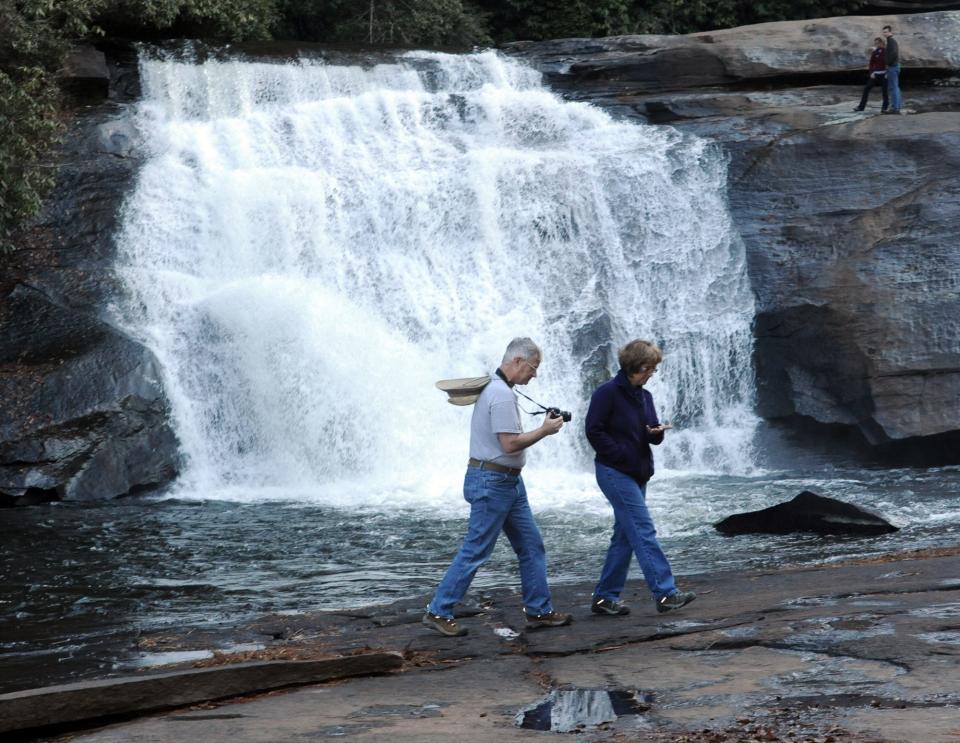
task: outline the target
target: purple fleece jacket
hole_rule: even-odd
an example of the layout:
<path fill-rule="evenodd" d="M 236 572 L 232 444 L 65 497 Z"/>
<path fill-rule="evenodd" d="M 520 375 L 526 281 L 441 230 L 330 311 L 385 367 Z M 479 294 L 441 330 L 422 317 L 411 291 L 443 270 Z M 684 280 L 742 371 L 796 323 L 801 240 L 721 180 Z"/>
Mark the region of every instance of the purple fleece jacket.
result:
<path fill-rule="evenodd" d="M 664 433 L 652 435 L 647 431 L 647 426 L 658 426 L 659 422 L 651 393 L 643 388 L 635 388 L 629 382 L 625 373 L 621 369 L 614 378 L 598 387 L 592 396 L 585 423 L 587 438 L 596 452 L 595 461 L 615 469 L 634 478 L 642 485 L 654 475 L 653 455 L 649 445 L 658 445 L 663 441 Z"/>

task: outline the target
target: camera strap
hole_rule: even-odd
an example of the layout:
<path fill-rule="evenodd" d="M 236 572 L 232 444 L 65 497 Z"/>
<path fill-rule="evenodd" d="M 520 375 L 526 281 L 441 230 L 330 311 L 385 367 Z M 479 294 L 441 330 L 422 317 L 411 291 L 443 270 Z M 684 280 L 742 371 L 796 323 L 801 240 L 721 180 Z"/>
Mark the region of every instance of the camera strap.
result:
<path fill-rule="evenodd" d="M 530 411 L 522 410 L 527 414 L 533 416 L 542 415 L 548 412 L 549 408 L 543 405 L 516 389 L 515 385 L 511 385 L 502 371 L 498 368 L 496 371 L 497 376 L 501 378 L 511 389 L 515 393 L 526 399 L 542 409 L 539 411 Z"/>
<path fill-rule="evenodd" d="M 523 397 L 534 404 L 542 409 L 539 411 L 523 411 L 527 414 L 533 416 L 542 415 L 548 412 L 549 409 L 518 390 L 514 389 L 513 391 L 517 394 Z"/>

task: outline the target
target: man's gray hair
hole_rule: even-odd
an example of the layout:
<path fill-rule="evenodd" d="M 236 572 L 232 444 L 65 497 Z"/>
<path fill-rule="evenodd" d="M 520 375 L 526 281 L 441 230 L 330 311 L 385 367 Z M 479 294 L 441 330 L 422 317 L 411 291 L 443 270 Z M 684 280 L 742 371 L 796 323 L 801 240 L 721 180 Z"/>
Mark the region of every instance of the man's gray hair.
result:
<path fill-rule="evenodd" d="M 534 341 L 528 337 L 517 337 L 510 341 L 503 356 L 502 363 L 505 364 L 517 357 L 529 360 L 535 357 L 542 358 L 542 354 L 540 349 Z"/>

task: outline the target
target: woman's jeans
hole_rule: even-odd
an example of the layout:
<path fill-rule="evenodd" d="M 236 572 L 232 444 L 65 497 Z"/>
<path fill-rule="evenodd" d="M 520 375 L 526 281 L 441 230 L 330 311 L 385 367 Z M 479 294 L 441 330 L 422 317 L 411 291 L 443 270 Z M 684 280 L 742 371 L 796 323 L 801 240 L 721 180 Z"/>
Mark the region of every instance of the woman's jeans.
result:
<path fill-rule="evenodd" d="M 605 465 L 596 462 L 596 476 L 598 484 L 614 510 L 615 520 L 613 533 L 599 581 L 594 592 L 594 597 L 618 600 L 625 584 L 631 559 L 635 554 L 651 591 L 657 599 L 672 594 L 677 590 L 669 563 L 658 542 L 653 521 L 645 502 L 645 486 L 640 485 L 631 477 Z"/>
<path fill-rule="evenodd" d="M 864 110 L 867 104 L 871 89 L 876 86 L 880 86 L 882 91 L 882 111 L 886 111 L 889 105 L 887 80 L 885 75 L 871 75 L 863 91 L 862 97 L 858 106 L 859 110 Z"/>
<path fill-rule="evenodd" d="M 540 615 L 552 612 L 551 598 L 547 582 L 545 548 L 538 528 L 528 503 L 522 477 L 472 467 L 468 467 L 464 482 L 464 497 L 471 506 L 468 528 L 462 546 L 439 585 L 428 608 L 429 612 L 440 617 L 453 618 L 453 607 L 464 597 L 479 567 L 489 559 L 502 529 L 518 557 L 521 578 L 523 602 L 527 614 Z"/>

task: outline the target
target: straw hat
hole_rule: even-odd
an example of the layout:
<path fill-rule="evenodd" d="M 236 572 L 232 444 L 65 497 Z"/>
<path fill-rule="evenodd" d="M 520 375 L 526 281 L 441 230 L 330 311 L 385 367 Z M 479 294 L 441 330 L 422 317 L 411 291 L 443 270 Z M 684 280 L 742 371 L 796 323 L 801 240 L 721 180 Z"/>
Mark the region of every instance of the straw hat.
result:
<path fill-rule="evenodd" d="M 436 387 L 448 394 L 448 402 L 455 405 L 462 406 L 470 405 L 476 402 L 482 391 L 490 381 L 490 375 L 485 375 L 478 377 L 451 379 L 436 381 Z"/>

